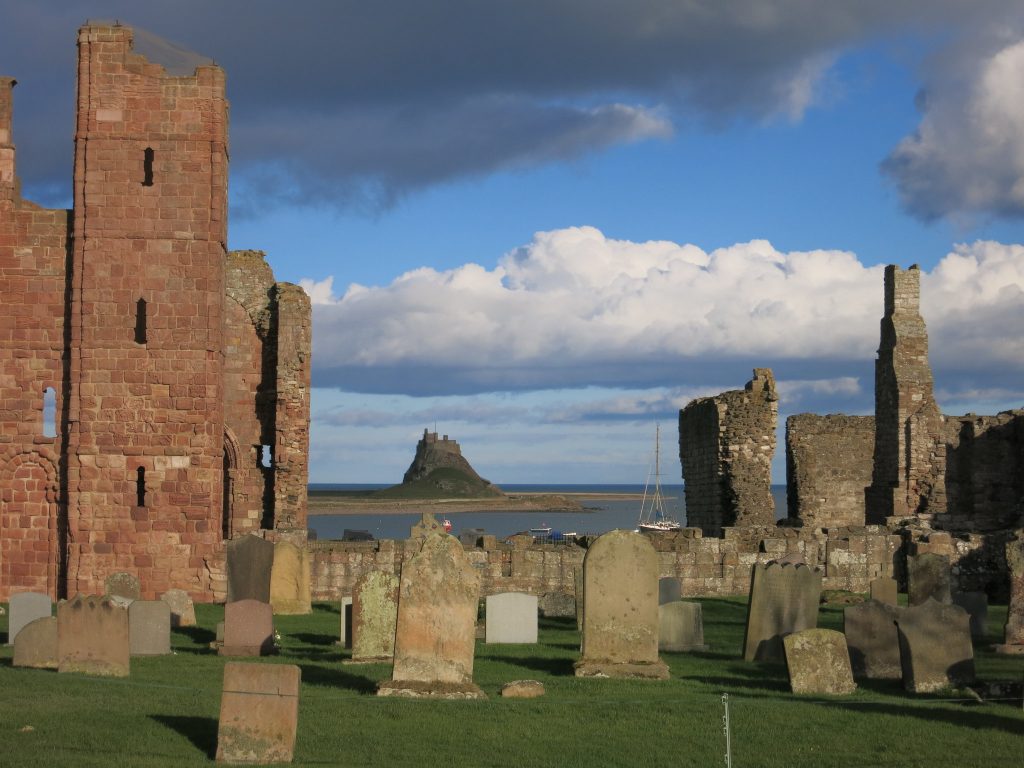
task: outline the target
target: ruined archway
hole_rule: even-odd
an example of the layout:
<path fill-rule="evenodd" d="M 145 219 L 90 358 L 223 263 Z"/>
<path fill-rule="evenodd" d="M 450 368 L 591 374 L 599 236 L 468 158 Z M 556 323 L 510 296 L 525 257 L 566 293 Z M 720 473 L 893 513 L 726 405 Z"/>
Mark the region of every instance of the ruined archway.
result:
<path fill-rule="evenodd" d="M 37 451 L 14 455 L 0 470 L 0 549 L 0 599 L 7 600 L 12 593 L 27 591 L 44 593 L 56 600 L 60 595 L 59 575 L 62 571 L 62 558 L 65 551 L 66 526 L 60 516 L 58 475 L 53 461 Z"/>
<path fill-rule="evenodd" d="M 229 427 L 225 427 L 223 454 L 223 482 L 222 505 L 222 538 L 226 540 L 230 539 L 234 532 L 234 519 L 235 505 L 234 501 L 235 479 L 239 465 L 240 450 L 237 440 Z"/>

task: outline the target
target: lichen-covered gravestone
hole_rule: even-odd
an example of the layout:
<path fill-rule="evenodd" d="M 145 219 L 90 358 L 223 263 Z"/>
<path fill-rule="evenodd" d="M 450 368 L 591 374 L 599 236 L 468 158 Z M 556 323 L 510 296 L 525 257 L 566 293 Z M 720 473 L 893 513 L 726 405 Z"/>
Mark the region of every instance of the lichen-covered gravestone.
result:
<path fill-rule="evenodd" d="M 54 669 L 58 668 L 57 627 L 57 617 L 47 616 L 34 620 L 23 627 L 19 633 L 14 645 L 13 666 L 35 668 Z"/>
<path fill-rule="evenodd" d="M 658 609 L 659 617 L 659 651 L 683 652 L 706 649 L 703 636 L 702 608 L 700 603 L 685 601 L 675 601 L 660 605 Z"/>
<path fill-rule="evenodd" d="M 538 642 L 538 600 L 536 596 L 524 593 L 511 592 L 487 596 L 485 618 L 485 642 L 489 644 L 494 643 L 509 643 L 530 644 Z"/>
<path fill-rule="evenodd" d="M 310 574 L 310 564 L 307 550 L 286 541 L 280 541 L 275 544 L 270 584 L 270 603 L 275 614 L 282 615 L 305 615 L 311 613 Z"/>
<path fill-rule="evenodd" d="M 1004 643 L 996 648 L 999 652 L 1006 653 L 1024 654 L 1024 535 L 1019 535 L 1018 539 L 1007 542 L 1005 551 L 1010 581 L 1010 594 L 1007 618 L 1004 628 Z"/>
<path fill-rule="evenodd" d="M 292 762 L 297 729 L 299 693 L 301 669 L 294 665 L 229 662 L 225 664 L 217 743 L 216 762 L 232 764 L 259 764 Z"/>
<path fill-rule="evenodd" d="M 900 612 L 896 620 L 899 636 L 903 683 L 906 690 L 916 693 L 925 693 L 974 683 L 975 674 L 968 613 L 958 606 L 941 604 L 932 598 L 920 605 L 909 607 Z"/>
<path fill-rule="evenodd" d="M 393 661 L 398 610 L 399 579 L 394 574 L 378 571 L 371 571 L 358 579 L 353 589 L 352 604 L 352 656 L 349 663 L 374 663 Z"/>
<path fill-rule="evenodd" d="M 34 592 L 23 592 L 11 596 L 9 603 L 8 628 L 8 645 L 14 645 L 16 637 L 21 629 L 37 619 L 52 616 L 52 601 L 48 595 Z"/>
<path fill-rule="evenodd" d="M 225 656 L 254 656 L 267 655 L 273 651 L 273 615 L 269 604 L 254 600 L 243 600 L 225 604 L 224 640 L 218 654 Z"/>
<path fill-rule="evenodd" d="M 600 536 L 591 544 L 584 559 L 584 593 L 585 607 L 581 656 L 574 666 L 577 677 L 626 677 L 656 679 L 667 679 L 670 671 L 658 656 L 658 555 L 648 537 L 631 531 L 613 530 Z"/>
<path fill-rule="evenodd" d="M 895 621 L 902 609 L 876 600 L 871 600 L 861 604 L 847 607 L 844 611 L 844 631 L 855 678 L 882 679 L 900 679 L 902 675 L 898 634 Z"/>
<path fill-rule="evenodd" d="M 126 606 L 130 601 L 141 599 L 141 586 L 139 580 L 132 574 L 125 572 L 117 572 L 108 576 L 105 582 L 105 594 Z"/>
<path fill-rule="evenodd" d="M 676 602 L 682 600 L 681 580 L 675 577 L 664 577 L 659 579 L 658 583 L 659 595 L 659 605 L 663 605 L 667 603 Z"/>
<path fill-rule="evenodd" d="M 172 627 L 190 627 L 196 625 L 194 604 L 188 593 L 180 589 L 171 589 L 164 593 L 161 598 L 170 608 L 171 621 Z"/>
<path fill-rule="evenodd" d="M 825 629 L 808 629 L 786 635 L 783 640 L 785 654 L 792 692 L 796 694 L 823 695 L 847 695 L 856 691 L 845 637 L 841 632 Z"/>
<path fill-rule="evenodd" d="M 69 672 L 108 676 L 128 676 L 130 671 L 129 634 L 128 609 L 117 605 L 108 597 L 77 595 L 73 600 L 58 602 L 57 613 L 58 639 L 58 671 L 62 673 Z"/>
<path fill-rule="evenodd" d="M 744 660 L 782 663 L 785 659 L 782 639 L 786 634 L 816 627 L 822 580 L 821 573 L 804 565 L 783 565 L 772 563 L 766 565 L 754 564 L 752 576 L 743 651 Z"/>
<path fill-rule="evenodd" d="M 420 520 L 411 527 L 409 539 L 424 539 L 428 536 L 434 534 L 444 534 L 445 532 L 442 526 L 432 514 L 428 512 L 423 512 Z"/>
<path fill-rule="evenodd" d="M 476 625 L 481 576 L 466 556 L 463 547 L 456 538 L 445 534 L 433 534 L 425 539 L 421 549 L 402 568 L 392 679 L 380 683 L 377 695 L 437 698 L 485 698 L 483 691 L 472 682 Z"/>
<path fill-rule="evenodd" d="M 898 586 L 896 580 L 888 577 L 880 577 L 870 581 L 870 599 L 880 603 L 895 606 L 898 604 Z"/>
<path fill-rule="evenodd" d="M 940 603 L 952 604 L 951 589 L 950 565 L 948 556 L 932 553 L 907 556 L 908 602 L 910 606 L 921 605 L 930 598 Z"/>
<path fill-rule="evenodd" d="M 162 600 L 148 601 L 136 600 L 128 607 L 129 619 L 129 644 L 131 656 L 170 655 L 170 640 L 171 618 L 170 606 Z"/>
<path fill-rule="evenodd" d="M 226 550 L 227 596 L 228 603 L 246 600 L 255 600 L 269 604 L 271 572 L 274 560 L 274 544 L 252 534 L 248 534 L 240 538 L 228 542 Z"/>

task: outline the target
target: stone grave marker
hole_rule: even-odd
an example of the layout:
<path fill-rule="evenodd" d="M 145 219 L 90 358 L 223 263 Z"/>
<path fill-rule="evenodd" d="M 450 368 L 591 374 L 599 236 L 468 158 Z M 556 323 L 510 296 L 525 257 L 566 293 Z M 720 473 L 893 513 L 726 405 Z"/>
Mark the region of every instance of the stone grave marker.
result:
<path fill-rule="evenodd" d="M 273 634 L 273 614 L 269 604 L 254 600 L 242 600 L 225 604 L 224 638 L 223 643 L 219 649 L 219 654 L 225 656 L 260 656 L 270 654 L 274 649 Z"/>
<path fill-rule="evenodd" d="M 351 648 L 353 640 L 352 633 L 352 624 L 353 598 L 350 596 L 341 597 L 340 604 L 340 635 L 339 644 L 347 648 Z"/>
<path fill-rule="evenodd" d="M 490 644 L 498 643 L 533 644 L 538 642 L 538 598 L 534 595 L 516 592 L 510 592 L 486 596 L 485 622 L 485 643 Z"/>
<path fill-rule="evenodd" d="M 667 603 L 681 601 L 682 595 L 681 579 L 674 577 L 663 577 L 658 580 L 659 597 L 658 595 L 658 604 L 663 605 Z"/>
<path fill-rule="evenodd" d="M 584 610 L 583 572 L 582 565 L 573 569 L 574 577 L 575 611 L 576 622 L 578 631 L 582 631 Z"/>
<path fill-rule="evenodd" d="M 668 679 L 669 669 L 658 657 L 658 555 L 648 537 L 631 531 L 613 530 L 600 536 L 591 544 L 584 558 L 584 594 L 585 606 L 581 656 L 575 665 L 575 676 L 628 677 L 658 679 Z"/>
<path fill-rule="evenodd" d="M 903 684 L 906 690 L 916 693 L 926 693 L 973 683 L 975 679 L 974 665 L 968 613 L 958 606 L 942 604 L 930 597 L 925 603 L 903 609 L 896 619 L 899 637 Z"/>
<path fill-rule="evenodd" d="M 353 589 L 351 616 L 352 620 L 352 656 L 348 663 L 376 663 L 393 661 L 398 610 L 399 578 L 393 574 L 379 571 L 371 571 L 358 579 Z"/>
<path fill-rule="evenodd" d="M 47 616 L 31 621 L 21 629 L 14 644 L 13 666 L 37 668 L 54 669 L 58 668 L 57 627 L 57 617 Z"/>
<path fill-rule="evenodd" d="M 270 584 L 270 602 L 274 613 L 280 615 L 305 615 L 311 613 L 310 578 L 310 564 L 308 551 L 303 547 L 299 547 L 287 541 L 278 541 L 274 546 L 274 552 Z"/>
<path fill-rule="evenodd" d="M 423 539 L 432 534 L 444 534 L 445 532 L 442 526 L 430 512 L 423 512 L 420 520 L 411 527 L 409 537 L 411 539 Z"/>
<path fill-rule="evenodd" d="M 965 609 L 970 617 L 970 629 L 972 637 L 984 637 L 986 631 L 988 611 L 988 597 L 985 592 L 973 591 L 971 592 L 960 592 L 952 594 L 952 603 Z"/>
<path fill-rule="evenodd" d="M 703 636 L 702 608 L 700 603 L 688 601 L 673 601 L 659 606 L 659 634 L 658 645 L 659 651 L 682 652 L 706 649 Z"/>
<path fill-rule="evenodd" d="M 73 600 L 59 602 L 57 607 L 58 655 L 58 671 L 108 676 L 128 676 L 130 671 L 129 632 L 128 609 L 115 604 L 109 597 L 77 595 Z"/>
<path fill-rule="evenodd" d="M 301 670 L 297 665 L 226 662 L 224 672 L 218 732 L 216 759 L 217 763 L 244 764 L 288 763 L 292 761 L 296 737 Z"/>
<path fill-rule="evenodd" d="M 898 605 L 898 586 L 896 580 L 888 577 L 879 577 L 871 581 L 869 586 L 870 590 L 870 599 L 875 601 L 893 606 Z"/>
<path fill-rule="evenodd" d="M 125 572 L 117 572 L 108 576 L 105 581 L 105 595 L 114 598 L 120 598 L 124 604 L 141 598 L 141 588 L 139 580 L 132 574 Z"/>
<path fill-rule="evenodd" d="M 48 595 L 32 592 L 23 592 L 12 595 L 9 600 L 8 633 L 7 645 L 14 645 L 16 637 L 20 630 L 31 622 L 44 617 L 52 616 L 52 601 Z"/>
<path fill-rule="evenodd" d="M 228 603 L 246 600 L 255 600 L 266 603 L 270 601 L 270 583 L 275 549 L 272 543 L 252 534 L 248 534 L 242 537 L 228 542 L 226 550 L 227 598 Z"/>
<path fill-rule="evenodd" d="M 481 576 L 469 560 L 457 539 L 444 533 L 427 536 L 419 552 L 402 566 L 392 679 L 380 683 L 377 695 L 439 698 L 485 698 L 483 691 L 472 682 L 476 624 Z"/>
<path fill-rule="evenodd" d="M 1005 550 L 1010 582 L 1010 592 L 1007 618 L 1004 628 L 1004 643 L 996 647 L 997 652 L 1024 654 L 1024 535 L 1020 538 L 1006 542 Z"/>
<path fill-rule="evenodd" d="M 898 633 L 895 621 L 902 608 L 875 600 L 871 600 L 861 604 L 844 608 L 844 630 L 854 677 L 873 679 L 900 679 L 902 674 Z"/>
<path fill-rule="evenodd" d="M 815 628 L 795 632 L 784 636 L 783 642 L 791 689 L 794 694 L 820 695 L 850 695 L 857 689 L 853 679 L 846 640 L 842 633 L 832 630 Z"/>
<path fill-rule="evenodd" d="M 908 602 L 911 607 L 922 604 L 930 598 L 944 604 L 952 604 L 950 580 L 950 565 L 948 556 L 931 553 L 907 556 Z"/>
<path fill-rule="evenodd" d="M 129 621 L 129 647 L 131 656 L 149 656 L 170 654 L 171 609 L 169 605 L 162 600 L 147 601 L 136 600 L 128 607 Z"/>
<path fill-rule="evenodd" d="M 781 663 L 785 661 L 782 639 L 787 634 L 816 627 L 822 580 L 821 573 L 804 565 L 783 565 L 772 563 L 766 565 L 755 564 L 753 568 L 743 650 L 743 660 Z"/>
<path fill-rule="evenodd" d="M 171 589 L 164 593 L 161 598 L 170 608 L 171 623 L 172 627 L 190 627 L 196 625 L 194 603 L 186 591 L 179 589 Z"/>

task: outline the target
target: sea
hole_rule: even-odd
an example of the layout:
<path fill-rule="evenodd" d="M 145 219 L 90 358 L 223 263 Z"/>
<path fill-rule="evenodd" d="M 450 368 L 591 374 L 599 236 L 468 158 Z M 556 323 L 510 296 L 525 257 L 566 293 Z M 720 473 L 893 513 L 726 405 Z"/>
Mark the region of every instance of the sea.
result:
<path fill-rule="evenodd" d="M 598 534 L 615 529 L 636 529 L 641 503 L 640 499 L 588 498 L 588 494 L 595 496 L 603 494 L 644 494 L 644 485 L 510 485 L 500 485 L 508 493 L 531 492 L 553 494 L 575 494 L 585 511 L 577 513 L 520 512 L 450 513 L 434 512 L 439 521 L 446 517 L 452 524 L 451 533 L 457 536 L 462 532 L 476 529 L 502 538 L 538 527 L 551 527 L 553 536 Z M 341 540 L 346 530 L 367 532 L 375 539 L 406 539 L 412 525 L 420 519 L 420 513 L 384 515 L 308 515 L 308 529 L 320 540 Z M 682 486 L 662 485 L 666 513 L 680 521 L 685 521 L 685 506 Z M 308 489 L 322 491 L 351 491 L 383 489 L 388 485 L 331 484 L 310 484 Z M 786 517 L 786 485 L 772 485 L 771 489 L 775 502 L 776 519 Z"/>

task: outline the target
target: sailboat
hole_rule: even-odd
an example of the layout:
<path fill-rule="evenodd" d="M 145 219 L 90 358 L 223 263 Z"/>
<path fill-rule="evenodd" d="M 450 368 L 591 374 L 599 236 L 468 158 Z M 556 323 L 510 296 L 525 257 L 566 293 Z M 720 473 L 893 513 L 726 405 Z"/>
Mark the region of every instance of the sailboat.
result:
<path fill-rule="evenodd" d="M 664 499 L 661 491 L 660 480 L 660 423 L 656 427 L 655 458 L 653 468 L 648 474 L 641 506 L 638 524 L 638 530 L 642 532 L 665 532 L 681 530 L 684 526 L 664 510 Z M 653 473 L 653 489 L 651 479 Z"/>

